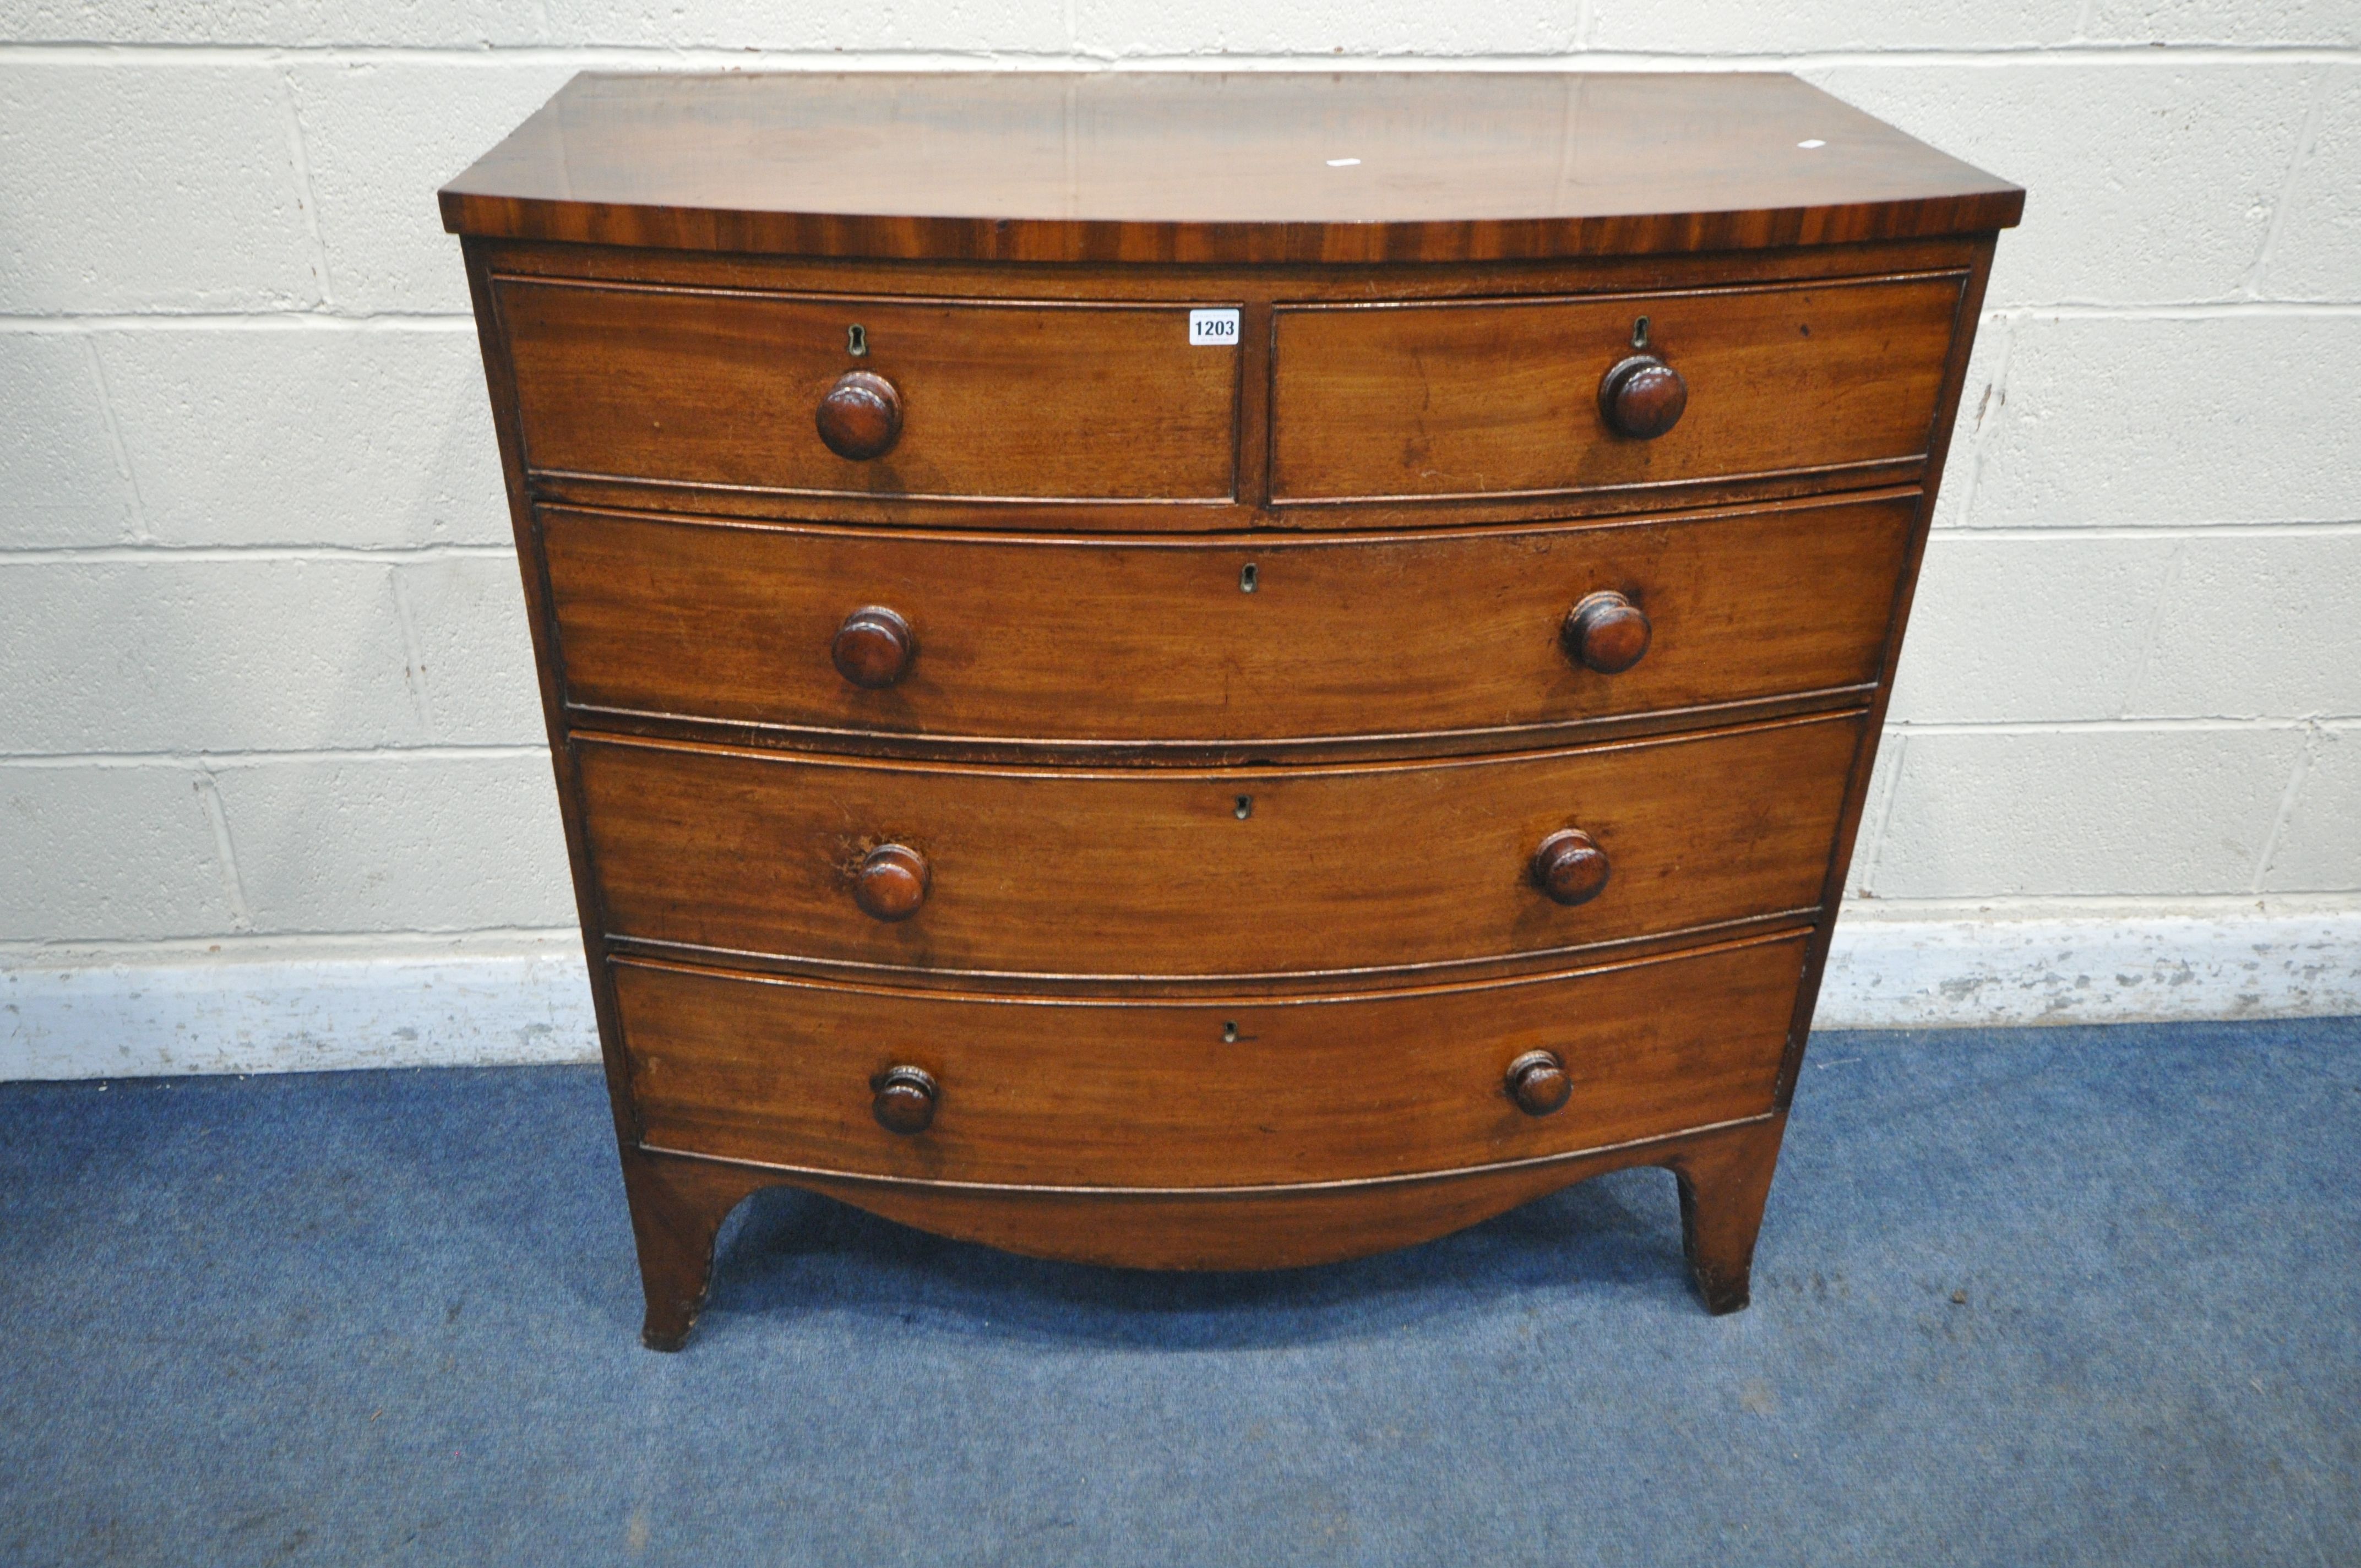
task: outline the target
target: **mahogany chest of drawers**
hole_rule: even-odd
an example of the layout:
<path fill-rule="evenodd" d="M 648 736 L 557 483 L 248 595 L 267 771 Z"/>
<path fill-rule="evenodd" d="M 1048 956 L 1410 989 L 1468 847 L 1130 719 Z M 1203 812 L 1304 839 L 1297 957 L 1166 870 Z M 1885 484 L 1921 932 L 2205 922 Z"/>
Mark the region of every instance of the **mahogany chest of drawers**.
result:
<path fill-rule="evenodd" d="M 1690 1263 L 1711 1310 L 1741 1305 L 1840 891 L 1997 229 L 2016 222 L 2023 194 L 1784 76 L 582 76 L 441 194 L 446 225 L 465 239 L 655 1347 L 681 1344 L 704 1298 L 719 1223 L 752 1189 L 792 1183 L 925 1228 L 1037 1255 L 1148 1267 L 1268 1267 L 1341 1258 L 1428 1239 L 1606 1169 L 1645 1163 L 1675 1172 Z"/>

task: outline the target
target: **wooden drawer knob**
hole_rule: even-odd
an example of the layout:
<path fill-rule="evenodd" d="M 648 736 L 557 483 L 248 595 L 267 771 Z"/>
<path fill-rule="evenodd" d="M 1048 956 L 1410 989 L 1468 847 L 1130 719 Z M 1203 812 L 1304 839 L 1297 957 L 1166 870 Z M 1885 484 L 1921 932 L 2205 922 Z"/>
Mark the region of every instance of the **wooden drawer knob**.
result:
<path fill-rule="evenodd" d="M 883 689 L 897 683 L 908 670 L 917 652 L 916 639 L 908 623 L 894 610 L 877 605 L 854 609 L 843 621 L 831 642 L 833 664 L 845 680 L 863 689 Z"/>
<path fill-rule="evenodd" d="M 1601 411 L 1609 428 L 1627 437 L 1646 440 L 1663 435 L 1676 424 L 1686 408 L 1686 388 L 1681 374 L 1654 354 L 1638 354 L 1623 359 L 1608 371 L 1598 390 Z"/>
<path fill-rule="evenodd" d="M 1560 1110 L 1570 1099 L 1571 1084 L 1561 1058 L 1549 1050 L 1534 1050 L 1521 1056 L 1510 1064 L 1506 1076 L 1506 1087 L 1510 1097 L 1523 1113 L 1537 1117 Z"/>
<path fill-rule="evenodd" d="M 819 436 L 832 452 L 849 460 L 864 461 L 882 456 L 895 444 L 902 424 L 902 405 L 897 390 L 884 377 L 866 370 L 851 370 L 840 376 L 818 405 L 817 422 Z"/>
<path fill-rule="evenodd" d="M 1633 667 L 1648 651 L 1653 626 L 1647 615 L 1620 592 L 1603 591 L 1587 596 L 1571 609 L 1562 628 L 1562 641 L 1568 656 L 1577 663 L 1599 674 L 1615 674 Z"/>
<path fill-rule="evenodd" d="M 938 1084 L 931 1075 L 917 1067 L 903 1065 L 891 1068 L 873 1080 L 874 1114 L 881 1125 L 896 1134 L 914 1135 L 925 1130 L 931 1124 L 939 1097 Z"/>
<path fill-rule="evenodd" d="M 854 898 L 862 911 L 874 918 L 888 923 L 903 921 L 917 913 L 930 887 L 930 871 L 926 859 L 914 849 L 890 842 L 872 850 L 862 859 L 855 875 Z"/>
<path fill-rule="evenodd" d="M 1538 848 L 1531 866 L 1537 885 L 1554 901 L 1571 907 L 1589 901 L 1604 891 L 1609 877 L 1609 859 L 1589 835 L 1577 828 L 1552 833 Z"/>

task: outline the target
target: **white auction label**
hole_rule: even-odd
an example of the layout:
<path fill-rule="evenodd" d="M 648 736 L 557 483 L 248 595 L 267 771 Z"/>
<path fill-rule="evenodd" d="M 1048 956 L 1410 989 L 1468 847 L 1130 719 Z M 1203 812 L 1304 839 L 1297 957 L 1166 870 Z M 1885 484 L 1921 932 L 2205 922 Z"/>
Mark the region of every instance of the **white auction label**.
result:
<path fill-rule="evenodd" d="M 1189 340 L 1192 345 L 1210 346 L 1233 346 L 1238 342 L 1240 313 L 1236 308 L 1224 309 L 1191 309 L 1189 314 Z"/>

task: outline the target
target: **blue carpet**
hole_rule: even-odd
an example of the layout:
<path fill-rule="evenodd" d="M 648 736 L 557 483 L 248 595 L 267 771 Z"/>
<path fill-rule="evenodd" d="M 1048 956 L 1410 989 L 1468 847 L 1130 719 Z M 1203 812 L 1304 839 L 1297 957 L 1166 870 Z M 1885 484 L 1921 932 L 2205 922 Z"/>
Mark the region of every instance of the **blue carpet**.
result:
<path fill-rule="evenodd" d="M 0 1087 L 0 1562 L 15 1563 L 930 1564 L 2348 1563 L 2361 1560 L 2361 1020 L 1818 1037 L 1761 1241 L 1752 1310 L 1708 1320 L 1686 1290 L 1671 1177 L 1624 1172 L 1411 1253 L 1280 1276 L 1159 1277 L 1042 1264 L 940 1242 L 785 1190 L 756 1198 L 725 1231 L 716 1295 L 686 1354 L 637 1347 L 638 1290 L 599 1080 L 590 1069 L 454 1070 Z"/>

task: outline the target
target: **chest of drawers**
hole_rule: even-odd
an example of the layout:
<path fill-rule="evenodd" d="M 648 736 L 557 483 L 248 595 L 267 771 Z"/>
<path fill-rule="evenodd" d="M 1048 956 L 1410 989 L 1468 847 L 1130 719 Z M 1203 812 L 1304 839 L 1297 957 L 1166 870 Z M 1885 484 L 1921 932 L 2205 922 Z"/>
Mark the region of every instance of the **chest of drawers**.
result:
<path fill-rule="evenodd" d="M 1041 1255 L 1154 1268 L 1274 1267 L 1343 1258 L 1431 1238 L 1606 1169 L 1654 1164 L 1675 1173 L 1690 1265 L 1709 1310 L 1741 1306 L 1995 238 L 2023 195 L 1784 76 L 582 76 L 441 194 L 446 226 L 465 238 L 654 1346 L 681 1344 L 705 1296 L 717 1226 L 750 1190 L 792 1183 L 930 1230 Z"/>

